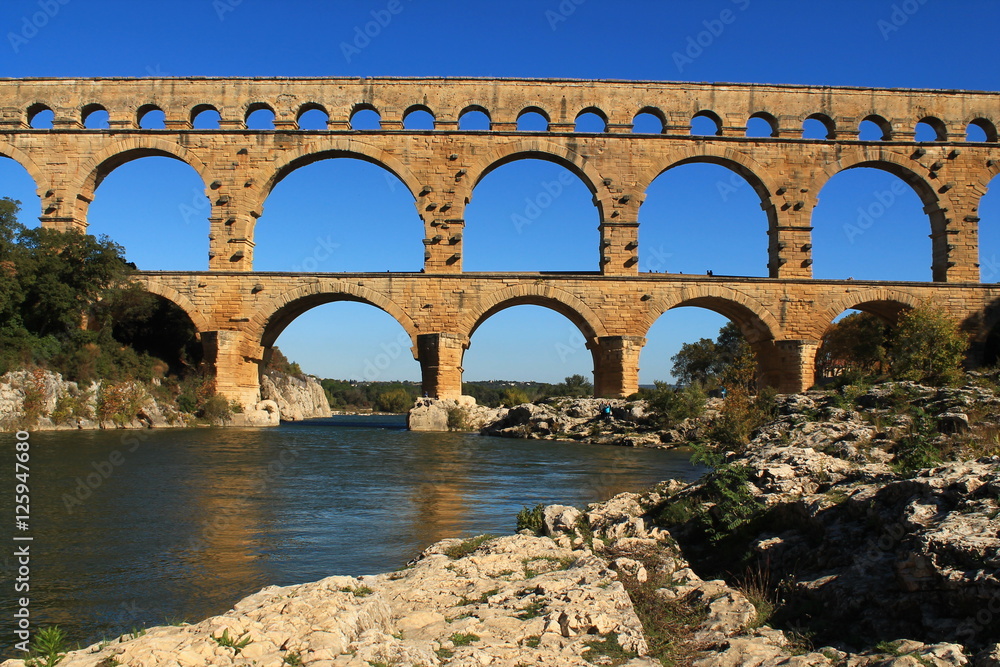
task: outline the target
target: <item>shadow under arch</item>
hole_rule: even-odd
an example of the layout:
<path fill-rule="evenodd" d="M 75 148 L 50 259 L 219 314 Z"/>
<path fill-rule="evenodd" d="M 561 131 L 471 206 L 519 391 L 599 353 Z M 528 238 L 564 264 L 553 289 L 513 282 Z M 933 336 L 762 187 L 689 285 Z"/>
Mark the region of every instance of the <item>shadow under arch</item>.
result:
<path fill-rule="evenodd" d="M 477 328 L 492 316 L 505 309 L 520 305 L 536 305 L 552 310 L 566 317 L 578 328 L 589 343 L 600 337 L 607 335 L 607 331 L 599 317 L 582 300 L 566 291 L 549 286 L 532 284 L 512 286 L 484 296 L 461 320 L 458 333 L 466 339 L 466 347 Z"/>
<path fill-rule="evenodd" d="M 496 146 L 468 168 L 469 175 L 461 189 L 457 188 L 455 193 L 462 196 L 466 204 L 471 201 L 474 190 L 485 177 L 502 166 L 523 159 L 536 159 L 554 163 L 567 169 L 579 178 L 594 196 L 603 221 L 605 202 L 611 195 L 606 189 L 602 192 L 597 185 L 603 182 L 601 174 L 589 163 L 585 157 L 563 146 L 540 139 L 529 139 Z"/>
<path fill-rule="evenodd" d="M 835 318 L 848 310 L 856 310 L 873 315 L 891 325 L 895 325 L 898 321 L 900 314 L 906 310 L 919 306 L 923 300 L 911 294 L 898 290 L 886 288 L 872 288 L 850 294 L 825 307 L 816 318 L 811 328 L 816 339 L 820 340 L 833 324 Z"/>
<path fill-rule="evenodd" d="M 368 304 L 386 312 L 400 324 L 411 339 L 412 350 L 416 350 L 417 326 L 403 308 L 384 295 L 367 287 L 346 283 L 321 284 L 317 283 L 290 290 L 277 296 L 253 316 L 245 332 L 245 344 L 253 347 L 246 356 L 253 358 L 264 358 L 282 332 L 298 317 L 307 311 L 324 304 L 340 301 L 350 301 Z"/>
<path fill-rule="evenodd" d="M 345 158 L 359 159 L 382 168 L 397 177 L 407 188 L 416 202 L 423 187 L 414 174 L 404 165 L 396 159 L 383 153 L 382 149 L 354 139 L 346 139 L 330 142 L 326 142 L 322 145 L 312 144 L 286 156 L 280 161 L 270 165 L 271 173 L 263 182 L 259 190 L 255 211 L 262 212 L 264 202 L 274 189 L 283 179 L 296 170 L 316 162 L 328 159 Z"/>
<path fill-rule="evenodd" d="M 143 285 L 144 289 L 152 294 L 159 296 L 169 301 L 185 312 L 195 327 L 199 335 L 215 328 L 210 321 L 192 301 L 173 288 L 159 282 L 154 275 L 140 274 L 136 280 Z"/>
<path fill-rule="evenodd" d="M 106 177 L 117 168 L 129 162 L 146 157 L 165 157 L 175 159 L 185 163 L 195 169 L 208 189 L 208 168 L 195 154 L 178 144 L 160 138 L 137 135 L 108 147 L 98 153 L 85 162 L 80 171 L 83 175 L 82 180 L 74 184 L 76 191 L 91 198 L 95 190 Z"/>
<path fill-rule="evenodd" d="M 888 151 L 876 146 L 844 153 L 837 161 L 827 164 L 823 169 L 825 177 L 815 183 L 814 190 L 817 197 L 833 177 L 842 172 L 850 169 L 866 167 L 882 170 L 899 178 L 914 191 L 923 205 L 929 219 L 932 244 L 932 280 L 936 282 L 947 281 L 949 251 L 946 230 L 946 210 L 941 207 L 941 200 L 933 185 L 925 178 L 912 169 L 913 161 L 908 156 Z"/>

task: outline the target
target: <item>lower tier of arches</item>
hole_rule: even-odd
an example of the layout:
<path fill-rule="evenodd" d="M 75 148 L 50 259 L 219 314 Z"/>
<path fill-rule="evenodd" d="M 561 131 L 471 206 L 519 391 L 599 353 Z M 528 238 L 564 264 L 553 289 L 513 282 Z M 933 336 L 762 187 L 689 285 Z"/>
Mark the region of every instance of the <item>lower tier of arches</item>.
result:
<path fill-rule="evenodd" d="M 623 278 L 580 274 L 334 274 L 145 272 L 140 276 L 147 289 L 175 303 L 187 313 L 201 335 L 205 360 L 215 367 L 217 391 L 247 407 L 259 400 L 259 369 L 281 331 L 298 316 L 316 306 L 335 301 L 362 302 L 385 311 L 399 323 L 410 339 L 412 356 L 420 363 L 424 394 L 451 399 L 461 394 L 464 355 L 477 328 L 494 314 L 524 304 L 546 307 L 565 316 L 578 330 L 593 362 L 595 396 L 624 397 L 638 391 L 640 354 L 651 326 L 668 310 L 688 306 L 710 309 L 735 323 L 756 353 L 760 383 L 787 393 L 806 390 L 815 383 L 815 356 L 826 330 L 847 309 L 865 310 L 893 322 L 900 312 L 930 300 L 959 322 L 972 340 L 972 356 L 981 356 L 1000 317 L 1000 287 L 966 284 L 757 279 L 660 275 Z"/>

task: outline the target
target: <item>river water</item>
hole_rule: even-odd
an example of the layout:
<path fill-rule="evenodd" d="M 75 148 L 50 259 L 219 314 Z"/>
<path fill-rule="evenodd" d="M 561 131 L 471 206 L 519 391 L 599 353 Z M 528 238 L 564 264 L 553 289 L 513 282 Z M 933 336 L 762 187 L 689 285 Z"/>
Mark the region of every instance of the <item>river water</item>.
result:
<path fill-rule="evenodd" d="M 701 473 L 689 463 L 689 452 L 622 448 L 573 443 L 492 438 L 469 434 L 414 433 L 405 430 L 403 417 L 371 416 L 310 420 L 268 429 L 172 429 L 138 432 L 77 431 L 30 434 L 31 523 L 28 532 L 15 532 L 13 494 L 5 491 L 0 503 L 5 534 L 31 535 L 30 610 L 33 627 L 57 624 L 82 645 L 137 628 L 222 614 L 241 598 L 265 586 L 303 583 L 336 574 L 370 574 L 398 569 L 430 543 L 446 537 L 513 533 L 517 510 L 540 502 L 582 505 L 670 478 L 692 479 Z M 2 549 L 3 586 L 0 590 L 0 656 L 13 657 L 16 576 L 15 543 L 8 536 Z M 0 434 L 5 489 L 13 490 L 14 434 Z"/>

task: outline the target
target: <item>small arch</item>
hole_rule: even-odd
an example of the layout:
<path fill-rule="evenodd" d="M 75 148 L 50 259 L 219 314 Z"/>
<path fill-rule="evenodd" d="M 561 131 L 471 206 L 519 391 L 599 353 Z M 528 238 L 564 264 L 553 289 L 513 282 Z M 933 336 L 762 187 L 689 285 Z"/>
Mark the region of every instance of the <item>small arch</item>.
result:
<path fill-rule="evenodd" d="M 666 124 L 666 117 L 659 108 L 647 106 L 640 109 L 633 120 L 632 133 L 661 134 L 665 132 Z"/>
<path fill-rule="evenodd" d="M 575 120 L 575 126 L 574 131 L 578 133 L 603 133 L 607 132 L 608 119 L 605 113 L 601 110 L 595 107 L 589 107 L 580 111 Z"/>
<path fill-rule="evenodd" d="M 84 127 L 88 129 L 109 129 L 109 115 L 107 109 L 101 105 L 95 103 L 86 105 L 81 110 L 81 121 Z"/>
<path fill-rule="evenodd" d="M 162 109 L 158 106 L 154 104 L 145 104 L 138 108 L 136 114 L 136 122 L 138 127 L 142 129 L 165 129 L 165 115 Z"/>
<path fill-rule="evenodd" d="M 303 130 L 328 130 L 329 114 L 326 108 L 322 104 L 310 102 L 302 105 L 297 112 L 296 119 L 298 129 Z"/>
<path fill-rule="evenodd" d="M 193 107 L 190 114 L 190 121 L 193 129 L 220 129 L 221 115 L 217 108 L 210 104 L 200 104 Z"/>
<path fill-rule="evenodd" d="M 244 121 L 247 129 L 264 130 L 273 130 L 276 116 L 275 112 L 272 106 L 265 102 L 253 102 L 247 106 Z"/>
<path fill-rule="evenodd" d="M 522 110 L 517 117 L 517 131 L 522 132 L 544 132 L 548 131 L 551 120 L 548 114 L 540 107 L 530 106 Z"/>
<path fill-rule="evenodd" d="M 939 119 L 935 117 L 929 116 L 921 119 L 915 126 L 915 141 L 921 142 L 945 141 L 947 138 L 947 130 L 945 124 Z"/>
<path fill-rule="evenodd" d="M 459 130 L 464 131 L 489 131 L 491 128 L 491 118 L 489 112 L 486 108 L 479 105 L 469 105 L 459 113 Z"/>
<path fill-rule="evenodd" d="M 803 122 L 803 138 L 810 139 L 833 140 L 836 135 L 835 123 L 829 115 L 821 113 L 815 113 L 808 116 Z"/>
<path fill-rule="evenodd" d="M 753 114 L 748 118 L 746 129 L 746 137 L 778 137 L 778 123 L 776 118 L 769 113 L 761 111 Z"/>
<path fill-rule="evenodd" d="M 701 110 L 692 116 L 690 134 L 693 136 L 722 136 L 722 119 L 714 112 L 710 110 Z"/>
<path fill-rule="evenodd" d="M 887 141 L 891 139 L 892 135 L 890 123 L 883 117 L 877 114 L 870 114 L 863 119 L 859 124 L 859 133 L 858 138 L 862 141 Z"/>
<path fill-rule="evenodd" d="M 978 117 L 969 122 L 967 129 L 966 141 L 987 142 L 994 142 L 998 141 L 998 134 L 996 126 L 989 119 Z"/>
<path fill-rule="evenodd" d="M 435 118 L 430 109 L 423 105 L 413 105 L 404 112 L 403 119 L 403 126 L 405 130 L 414 131 L 427 131 L 434 130 L 435 124 Z"/>
<path fill-rule="evenodd" d="M 36 103 L 28 107 L 27 112 L 27 121 L 29 126 L 34 129 L 50 129 L 53 127 L 54 113 L 52 109 L 46 105 L 40 103 Z"/>
<path fill-rule="evenodd" d="M 350 117 L 350 128 L 353 130 L 381 130 L 381 117 L 377 109 L 373 106 L 365 103 L 355 105 L 352 109 Z"/>

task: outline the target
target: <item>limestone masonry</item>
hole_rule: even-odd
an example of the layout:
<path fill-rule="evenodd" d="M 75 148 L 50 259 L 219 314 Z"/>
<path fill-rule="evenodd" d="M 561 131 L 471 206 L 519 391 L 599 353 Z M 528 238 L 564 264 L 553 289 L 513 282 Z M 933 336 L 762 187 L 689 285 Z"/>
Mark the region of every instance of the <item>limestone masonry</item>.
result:
<path fill-rule="evenodd" d="M 626 396 L 637 389 L 639 354 L 648 328 L 667 309 L 686 305 L 709 308 L 735 321 L 753 344 L 762 368 L 762 381 L 793 392 L 812 385 L 815 350 L 830 320 L 847 308 L 866 310 L 892 321 L 901 310 L 931 298 L 961 321 L 979 348 L 997 320 L 997 286 L 979 284 L 978 206 L 990 180 L 1000 172 L 1000 93 L 982 92 L 760 85 L 509 79 L 148 79 L 0 79 L 0 153 L 23 164 L 37 184 L 44 227 L 86 230 L 88 207 L 101 180 L 125 162 L 154 154 L 183 160 L 202 176 L 210 203 L 207 272 L 145 272 L 142 278 L 149 290 L 183 307 L 198 328 L 218 376 L 218 391 L 251 407 L 260 399 L 258 367 L 283 328 L 309 308 L 335 300 L 363 301 L 387 311 L 407 330 L 429 396 L 457 399 L 461 392 L 461 358 L 476 327 L 497 311 L 518 304 L 540 304 L 566 315 L 580 328 L 593 355 L 597 395 Z M 292 171 L 316 160 L 352 156 L 381 166 L 398 176 L 413 196 L 425 229 L 423 273 L 323 274 L 253 272 L 254 225 L 272 188 Z M 593 274 L 462 273 L 464 210 L 479 180 L 499 166 L 521 158 L 545 159 L 567 167 L 592 191 L 601 224 Z M 694 161 L 721 164 L 749 180 L 769 220 L 768 278 L 704 277 L 638 273 L 638 212 L 648 185 L 665 170 Z M 853 167 L 877 167 L 902 178 L 922 200 L 932 243 L 930 284 L 812 280 L 811 216 L 820 190 L 831 176 Z M 359 110 L 375 110 L 381 118 L 380 131 L 351 130 L 351 116 Z M 459 118 L 469 111 L 483 111 L 490 119 L 489 131 L 459 131 Z M 547 132 L 517 132 L 517 118 L 532 110 L 549 120 Z M 662 120 L 662 134 L 632 134 L 633 118 L 647 112 Z M 298 130 L 298 117 L 315 108 L 328 114 L 327 130 Z M 576 133 L 575 121 L 582 113 L 595 113 L 607 122 L 604 133 Z M 274 130 L 248 130 L 245 118 L 261 108 L 275 112 Z M 406 116 L 417 110 L 433 114 L 434 130 L 406 130 Z M 207 109 L 220 112 L 220 129 L 192 129 L 192 118 Z M 690 120 L 697 115 L 713 119 L 717 136 L 690 136 Z M 764 118 L 773 128 L 770 138 L 745 137 L 749 118 Z M 821 120 L 829 134 L 823 140 L 801 138 L 805 119 Z M 860 141 L 857 128 L 862 120 L 874 121 L 884 133 L 880 141 Z M 140 119 L 153 109 L 165 112 L 165 130 L 140 129 Z M 110 129 L 85 129 L 85 118 L 98 109 L 108 111 Z M 33 129 L 31 119 L 44 109 L 54 112 L 53 129 Z M 917 122 L 929 124 L 938 136 L 931 143 L 913 140 Z M 965 141 L 970 123 L 985 132 L 986 143 Z"/>

